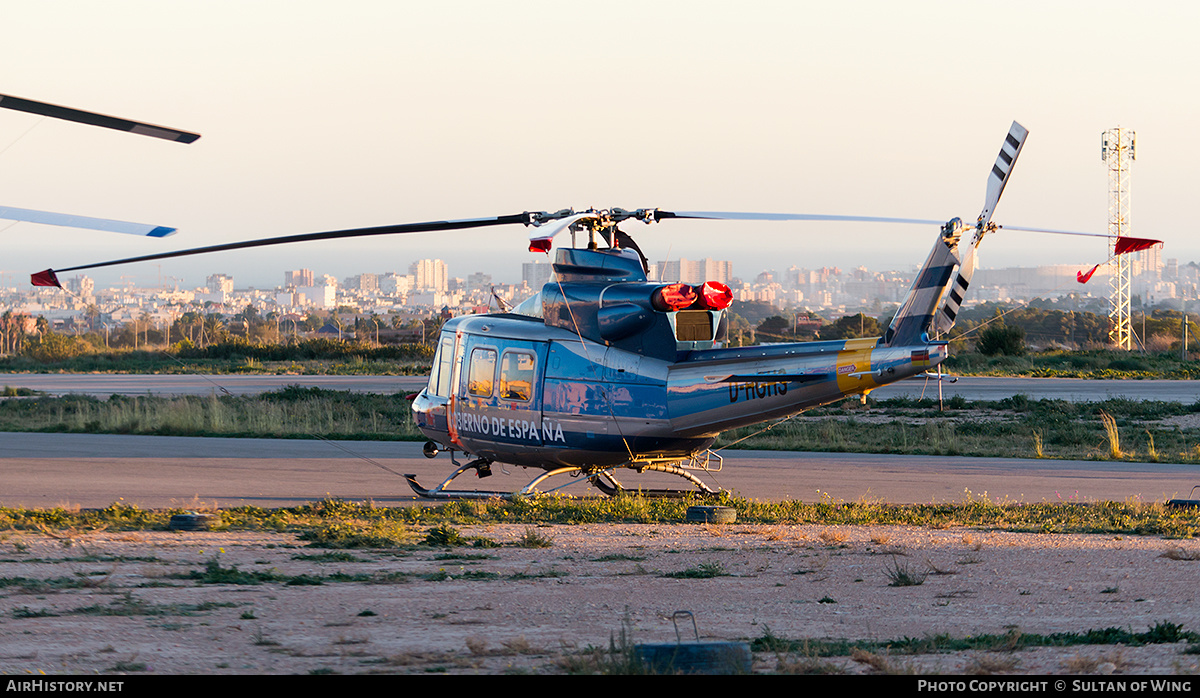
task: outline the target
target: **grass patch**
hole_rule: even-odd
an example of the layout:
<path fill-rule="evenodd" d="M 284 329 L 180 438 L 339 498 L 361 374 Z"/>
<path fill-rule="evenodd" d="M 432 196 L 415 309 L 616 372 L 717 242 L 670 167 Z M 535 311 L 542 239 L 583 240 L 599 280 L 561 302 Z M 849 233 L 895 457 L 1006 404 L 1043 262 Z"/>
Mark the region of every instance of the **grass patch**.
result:
<path fill-rule="evenodd" d="M 467 545 L 467 541 L 455 527 L 446 524 L 442 524 L 433 527 L 428 531 L 423 543 L 429 546 L 454 547 L 463 546 Z"/>
<path fill-rule="evenodd" d="M 106 399 L 77 395 L 57 397 L 36 397 L 19 400 L 0 400 L 0 431 L 92 433 L 263 438 L 313 438 L 369 440 L 424 440 L 413 421 L 410 403 L 401 394 L 383 395 L 290 386 L 281 390 L 250 396 L 184 396 L 170 397 L 113 395 Z"/>
<path fill-rule="evenodd" d="M 756 652 L 778 652 L 801 653 L 815 657 L 850 657 L 856 652 L 906 654 L 931 654 L 954 651 L 1000 651 L 1009 652 L 1038 647 L 1061 647 L 1095 645 L 1120 645 L 1137 646 L 1155 644 L 1172 644 L 1180 642 L 1199 643 L 1200 635 L 1168 621 L 1160 621 L 1144 632 L 1136 633 L 1128 629 L 1112 627 L 1075 633 L 1030 634 L 1013 630 L 1004 634 L 986 634 L 958 637 L 942 634 L 916 638 L 907 637 L 882 641 L 816 640 L 810 639 L 790 640 L 776 636 L 767 628 L 762 636 L 751 641 L 752 650 Z"/>
<path fill-rule="evenodd" d="M 256 585 L 268 582 L 286 581 L 288 578 L 273 571 L 262 571 L 246 572 L 239 570 L 236 566 L 222 567 L 218 557 L 215 556 L 206 561 L 204 571 L 193 571 L 185 575 L 179 575 L 174 578 L 191 580 L 204 584 Z"/>
<path fill-rule="evenodd" d="M 628 561 L 640 562 L 646 560 L 646 556 L 633 555 L 618 553 L 614 553 L 595 558 L 590 559 L 591 562 L 605 562 Z"/>
<path fill-rule="evenodd" d="M 536 572 L 530 571 L 516 573 L 509 575 L 508 579 L 513 580 L 524 580 L 550 578 L 550 579 L 561 578 L 569 576 L 568 572 L 554 568 L 549 569 Z"/>
<path fill-rule="evenodd" d="M 851 399 L 806 412 L 804 416 L 786 421 L 761 434 L 761 425 L 724 432 L 717 441 L 718 447 L 748 437 L 734 448 L 811 451 L 984 456 L 1025 458 L 1078 459 L 1104 458 L 1131 459 L 1143 452 L 1158 462 L 1194 463 L 1200 461 L 1200 431 L 1159 425 L 1156 421 L 1200 411 L 1200 403 L 1190 405 L 1161 401 L 1139 401 L 1117 398 L 1096 402 L 1070 402 L 1062 400 L 1034 400 L 1018 395 L 1003 400 L 947 403 L 947 411 L 939 412 L 937 400 L 902 398 L 868 400 L 865 406 Z M 1134 427 L 1125 444 L 1121 443 L 1118 430 Z"/>
<path fill-rule="evenodd" d="M 553 546 L 553 536 L 540 534 L 534 528 L 526 528 L 522 535 L 515 541 L 514 546 L 522 548 L 548 548 Z"/>
<path fill-rule="evenodd" d="M 927 579 L 929 572 L 925 570 L 918 571 L 912 570 L 906 562 L 903 563 L 893 558 L 892 566 L 886 570 L 886 575 L 890 581 L 888 586 L 895 587 L 901 587 L 922 585 Z"/>
<path fill-rule="evenodd" d="M 292 560 L 308 561 L 321 563 L 336 562 L 352 563 L 357 562 L 366 562 L 366 560 L 345 552 L 330 552 L 318 554 L 296 554 L 291 556 Z"/>
<path fill-rule="evenodd" d="M 14 608 L 11 616 L 15 619 L 37 618 L 44 617 L 57 617 L 59 614 L 52 612 L 46 608 L 34 610 L 27 607 Z"/>
<path fill-rule="evenodd" d="M 498 559 L 496 556 L 482 553 L 451 553 L 449 552 L 436 555 L 431 560 L 438 561 L 456 560 L 467 561 L 491 560 Z"/>
<path fill-rule="evenodd" d="M 193 616 L 219 608 L 236 607 L 235 603 L 204 602 L 197 604 L 153 604 L 136 597 L 131 592 L 127 592 L 108 604 L 97 604 L 77 608 L 67 612 L 73 614 L 101 616 Z"/>
<path fill-rule="evenodd" d="M 663 573 L 660 577 L 682 579 L 705 579 L 723 576 L 731 576 L 725 569 L 723 564 L 719 562 L 701 563 L 694 567 L 675 572 Z"/>
<path fill-rule="evenodd" d="M 412 533 L 414 527 L 442 528 L 433 540 L 455 540 L 451 530 L 470 546 L 474 540 L 461 535 L 456 526 L 487 524 L 676 523 L 684 520 L 687 507 L 700 501 L 696 499 L 659 500 L 625 496 L 601 499 L 573 499 L 547 496 L 509 501 L 450 502 L 433 506 L 388 508 L 333 499 L 287 508 L 236 507 L 221 510 L 222 527 L 229 531 L 267 531 L 296 533 L 312 547 L 341 548 L 386 548 L 402 554 L 420 540 Z M 1024 532 L 1097 533 L 1193 538 L 1200 529 L 1200 510 L 1136 502 L 1064 502 L 1014 503 L 966 493 L 963 503 L 891 504 L 878 501 L 845 502 L 829 498 L 811 503 L 798 501 L 764 502 L 724 496 L 717 503 L 735 508 L 739 520 L 748 524 L 893 525 L 933 528 L 967 527 Z M 165 530 L 171 515 L 181 509 L 148 511 L 117 504 L 101 510 L 33 509 L 0 508 L 0 528 L 20 531 Z"/>

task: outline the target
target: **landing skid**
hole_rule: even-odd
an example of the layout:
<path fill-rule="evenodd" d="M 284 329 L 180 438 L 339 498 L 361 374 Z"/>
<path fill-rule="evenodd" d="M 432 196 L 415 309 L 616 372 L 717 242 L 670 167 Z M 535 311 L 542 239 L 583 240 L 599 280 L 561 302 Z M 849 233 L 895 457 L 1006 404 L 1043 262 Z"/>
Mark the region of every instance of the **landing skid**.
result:
<path fill-rule="evenodd" d="M 415 474 L 406 474 L 405 477 L 413 491 L 421 498 L 440 500 L 471 499 L 501 499 L 505 500 L 542 493 L 538 486 L 551 478 L 560 475 L 585 476 L 589 482 L 607 496 L 616 496 L 624 492 L 650 498 L 668 498 L 679 499 L 697 495 L 705 497 L 721 495 L 722 491 L 712 489 L 696 476 L 679 466 L 656 463 L 620 466 L 640 472 L 655 471 L 679 476 L 695 485 L 696 490 L 646 489 L 630 489 L 621 484 L 613 475 L 614 468 L 604 470 L 586 469 L 576 466 L 564 467 L 542 473 L 519 491 L 513 492 L 469 490 L 453 490 L 448 488 L 452 481 L 467 471 L 481 467 L 476 461 L 461 466 L 447 479 L 433 489 L 427 489 L 418 484 Z"/>

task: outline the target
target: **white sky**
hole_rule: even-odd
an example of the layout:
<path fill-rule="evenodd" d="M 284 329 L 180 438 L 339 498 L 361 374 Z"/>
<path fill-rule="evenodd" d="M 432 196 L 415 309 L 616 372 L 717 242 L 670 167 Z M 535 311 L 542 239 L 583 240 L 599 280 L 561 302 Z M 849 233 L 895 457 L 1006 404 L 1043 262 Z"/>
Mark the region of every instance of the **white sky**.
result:
<path fill-rule="evenodd" d="M 1012 119 L 1031 132 L 995 218 L 997 223 L 1106 232 L 1109 182 L 1100 155 L 1100 132 L 1119 125 L 1138 131 L 1138 160 L 1133 166 L 1132 235 L 1165 239 L 1164 259 L 1200 260 L 1200 242 L 1183 216 L 1198 184 L 1200 3 L 890 2 L 480 2 L 136 1 L 11 3 L 4 11 L 0 92 L 200 132 L 201 141 L 183 145 L 14 112 L 0 112 L 0 204 L 174 226 L 181 232 L 164 241 L 19 223 L 0 232 L 4 285 L 37 270 L 251 238 L 354 227 L 590 206 L 604 207 L 824 213 L 974 220 L 982 205 L 986 178 Z M 630 228 L 651 258 L 732 258 L 736 275 L 751 276 L 769 266 L 908 268 L 923 261 L 936 232 L 918 227 L 807 223 L 670 222 Z M 196 287 L 209 272 L 232 273 L 237 285 L 278 286 L 285 269 L 305 267 L 342 278 L 356 272 L 405 271 L 412 260 L 432 255 L 446 259 L 454 277 L 485 270 L 499 280 L 518 280 L 528 232 L 516 228 L 306 245 L 161 262 L 161 273 Z M 1012 232 L 984 244 L 982 265 L 1093 264 L 1105 258 L 1104 242 Z M 126 273 L 147 284 L 160 273 L 152 263 L 91 275 L 103 283 Z"/>

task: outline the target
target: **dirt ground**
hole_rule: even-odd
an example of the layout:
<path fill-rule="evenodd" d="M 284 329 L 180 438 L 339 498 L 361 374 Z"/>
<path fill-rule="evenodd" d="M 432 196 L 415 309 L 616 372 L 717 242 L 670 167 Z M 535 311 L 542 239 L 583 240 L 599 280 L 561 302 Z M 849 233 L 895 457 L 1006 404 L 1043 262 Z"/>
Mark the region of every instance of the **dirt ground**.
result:
<path fill-rule="evenodd" d="M 675 642 L 674 611 L 691 611 L 703 640 L 744 641 L 765 637 L 883 641 L 939 635 L 1079 632 L 1116 626 L 1141 633 L 1162 622 L 1200 631 L 1200 542 L 1106 535 L 1039 535 L 905 527 L 674 525 L 476 526 L 459 530 L 499 546 L 335 551 L 305 547 L 290 534 L 206 533 L 100 533 L 68 538 L 9 531 L 0 542 L 0 671 L 7 673 L 301 674 L 306 673 L 560 673 L 596 670 L 597 652 L 625 633 L 633 643 Z M 1135 646 L 1093 646 L 911 655 L 886 650 L 821 660 L 804 653 L 756 652 L 755 673 L 806 671 L 870 672 L 1171 674 L 1198 672 L 1200 657 L 1182 643 Z M 683 640 L 695 639 L 686 617 L 678 623 Z M 919 585 L 893 586 L 904 573 Z M 549 547 L 517 547 L 520 539 Z"/>

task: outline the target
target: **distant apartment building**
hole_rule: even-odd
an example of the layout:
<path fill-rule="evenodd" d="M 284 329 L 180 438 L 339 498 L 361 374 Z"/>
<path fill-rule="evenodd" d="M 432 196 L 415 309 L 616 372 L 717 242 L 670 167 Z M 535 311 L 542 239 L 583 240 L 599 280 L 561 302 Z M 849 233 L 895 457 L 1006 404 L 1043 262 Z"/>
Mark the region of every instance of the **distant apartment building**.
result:
<path fill-rule="evenodd" d="M 1131 266 L 1131 276 L 1142 277 L 1146 280 L 1160 280 L 1163 276 L 1164 265 L 1161 256 L 1162 245 L 1156 245 L 1150 248 L 1134 254 Z"/>
<path fill-rule="evenodd" d="M 708 281 L 712 281 L 729 284 L 732 279 L 732 262 L 707 258 L 697 261 L 682 259 L 671 261 L 659 261 L 656 266 L 659 274 L 659 280 L 666 283 L 679 283 L 698 284 Z"/>
<path fill-rule="evenodd" d="M 380 288 L 380 274 L 363 273 L 344 280 L 343 287 L 346 291 L 364 294 L 371 294 L 379 292 Z"/>
<path fill-rule="evenodd" d="M 543 286 L 550 281 L 552 270 L 552 264 L 546 262 L 534 261 L 522 263 L 522 280 L 531 291 L 540 291 Z"/>
<path fill-rule="evenodd" d="M 285 278 L 284 287 L 310 287 L 314 286 L 314 275 L 311 269 L 302 269 L 298 270 L 285 272 Z"/>
<path fill-rule="evenodd" d="M 444 292 L 448 291 L 448 269 L 446 263 L 440 259 L 423 259 L 411 264 L 409 272 L 414 278 L 414 289 L 421 291 Z"/>
<path fill-rule="evenodd" d="M 300 286 L 295 289 L 296 300 L 298 305 L 312 306 L 322 309 L 329 309 L 336 306 L 336 286 L 327 284 L 319 286 Z"/>
<path fill-rule="evenodd" d="M 234 289 L 234 284 L 233 277 L 225 274 L 212 274 L 206 278 L 206 286 L 211 293 L 218 293 L 231 294 Z"/>
<path fill-rule="evenodd" d="M 381 293 L 390 296 L 406 296 L 412 291 L 414 284 L 414 277 L 410 275 L 401 275 L 393 273 L 388 273 L 379 278 L 379 289 Z"/>
<path fill-rule="evenodd" d="M 468 276 L 465 285 L 467 291 L 480 290 L 485 291 L 490 289 L 493 283 L 491 275 L 481 272 L 477 272 Z"/>
<path fill-rule="evenodd" d="M 1053 298 L 1074 293 L 1101 295 L 1107 294 L 1107 267 L 1103 264 L 1087 285 L 1078 284 L 1076 273 L 1080 271 L 1088 271 L 1080 265 L 1045 265 L 1037 267 L 1012 267 L 995 269 L 981 268 L 975 271 L 972 281 L 972 289 L 975 300 L 1003 301 L 1013 299 L 1031 299 L 1035 297 Z"/>
<path fill-rule="evenodd" d="M 77 296 L 86 298 L 94 295 L 95 286 L 93 280 L 85 275 L 79 275 L 65 280 L 65 286 L 66 290 Z"/>

